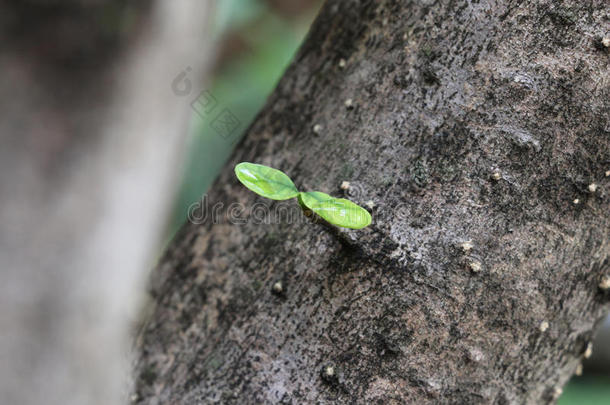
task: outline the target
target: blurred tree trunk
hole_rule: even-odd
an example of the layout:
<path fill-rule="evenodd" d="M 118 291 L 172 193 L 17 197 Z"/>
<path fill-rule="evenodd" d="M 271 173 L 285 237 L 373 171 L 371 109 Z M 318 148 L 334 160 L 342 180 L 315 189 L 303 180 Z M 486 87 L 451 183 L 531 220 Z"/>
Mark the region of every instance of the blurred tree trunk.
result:
<path fill-rule="evenodd" d="M 1 404 L 117 404 L 128 395 L 129 337 L 141 298 L 140 291 L 159 243 L 180 162 L 188 115 L 188 102 L 172 93 L 172 80 L 188 65 L 192 66 L 191 79 L 192 86 L 203 69 L 207 45 L 205 40 L 206 12 L 210 4 L 199 0 L 145 1 L 101 0 L 11 0 L 0 3 L 0 112 L 0 224 L 0 400 Z"/>
<path fill-rule="evenodd" d="M 464 403 L 533 404 L 553 402 L 586 353 L 594 328 L 608 308 L 608 293 L 599 288 L 600 278 L 608 272 L 610 213 L 608 194 L 610 162 L 609 53 L 600 38 L 608 34 L 608 10 L 606 1 L 379 1 L 328 1 L 288 70 L 208 195 L 209 206 L 223 202 L 225 216 L 199 224 L 186 223 L 156 268 L 150 289 L 155 305 L 138 338 L 137 397 L 143 403 L 201 404 L 308 403 Z M 373 201 L 373 225 L 361 231 L 337 230 L 297 217 L 295 222 L 272 217 L 283 204 L 265 202 L 236 182 L 232 167 L 241 160 L 262 163 L 284 170 L 302 188 L 341 194 L 340 183 L 350 181 L 349 196 L 361 205 Z M 271 217 L 268 224 L 253 220 L 263 212 L 254 203 L 267 203 Z M 281 294 L 271 287 L 281 281 Z"/>

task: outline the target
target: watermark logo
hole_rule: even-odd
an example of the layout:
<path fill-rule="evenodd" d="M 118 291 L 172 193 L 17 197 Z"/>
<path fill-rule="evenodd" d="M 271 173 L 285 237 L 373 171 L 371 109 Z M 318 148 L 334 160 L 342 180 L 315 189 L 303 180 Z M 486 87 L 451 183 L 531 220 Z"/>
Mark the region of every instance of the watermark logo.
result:
<path fill-rule="evenodd" d="M 236 116 L 229 110 L 225 108 L 218 115 L 210 124 L 210 125 L 221 137 L 225 138 L 229 138 L 239 126 L 240 122 Z"/>
<path fill-rule="evenodd" d="M 205 89 L 196 94 L 198 95 L 190 102 L 191 109 L 198 114 L 203 120 L 210 119 L 209 126 L 220 136 L 225 139 L 231 138 L 242 124 L 235 114 L 227 108 L 221 108 L 217 99 L 209 90 Z M 176 75 L 171 84 L 172 93 L 179 97 L 186 97 L 191 95 L 193 91 L 193 82 L 189 79 L 189 75 L 192 71 L 192 67 L 188 66 Z M 233 141 L 233 143 L 237 141 L 237 137 Z"/>
<path fill-rule="evenodd" d="M 186 96 L 190 94 L 192 90 L 192 82 L 187 77 L 190 72 L 193 69 L 189 66 L 175 77 L 171 85 L 173 93 L 177 96 Z"/>
<path fill-rule="evenodd" d="M 275 223 L 298 224 L 305 224 L 312 221 L 311 217 L 307 217 L 298 204 L 294 204 L 294 201 L 276 201 L 270 204 L 259 201 L 248 205 L 238 202 L 234 202 L 227 205 L 220 201 L 210 206 L 207 195 L 204 195 L 200 200 L 190 205 L 187 212 L 187 218 L 189 222 L 198 225 L 207 223 L 216 224 L 223 224 L 244 225 L 248 223 L 257 224 L 270 224 Z"/>
<path fill-rule="evenodd" d="M 218 103 L 215 97 L 209 92 L 209 91 L 205 90 L 200 93 L 198 97 L 193 100 L 190 105 L 193 110 L 202 118 L 210 114 L 215 108 Z"/>

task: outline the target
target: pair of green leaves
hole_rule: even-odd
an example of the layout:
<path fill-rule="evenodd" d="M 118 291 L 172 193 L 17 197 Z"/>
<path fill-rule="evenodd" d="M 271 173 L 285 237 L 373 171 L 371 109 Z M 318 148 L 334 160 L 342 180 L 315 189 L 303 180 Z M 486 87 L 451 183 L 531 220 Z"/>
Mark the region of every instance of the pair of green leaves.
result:
<path fill-rule="evenodd" d="M 235 170 L 236 175 L 242 184 L 252 191 L 264 197 L 275 200 L 285 200 L 297 197 L 300 204 L 309 209 L 333 225 L 355 229 L 361 229 L 371 224 L 371 216 L 368 211 L 347 199 L 335 198 L 327 194 L 318 191 L 308 192 L 300 192 L 289 177 L 279 170 L 267 166 L 245 162 L 236 165 Z"/>

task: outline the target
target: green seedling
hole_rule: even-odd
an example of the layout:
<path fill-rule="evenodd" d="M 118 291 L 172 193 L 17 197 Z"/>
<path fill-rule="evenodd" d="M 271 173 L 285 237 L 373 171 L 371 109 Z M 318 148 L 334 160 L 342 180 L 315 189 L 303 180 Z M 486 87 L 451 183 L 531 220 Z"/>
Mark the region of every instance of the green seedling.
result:
<path fill-rule="evenodd" d="M 318 215 L 331 224 L 342 227 L 354 229 L 361 229 L 371 224 L 371 215 L 365 209 L 346 199 L 333 197 L 320 191 L 300 192 L 289 177 L 279 170 L 267 166 L 245 162 L 235 165 L 235 173 L 240 182 L 250 190 L 264 197 L 275 200 L 286 200 L 296 197 L 301 206 L 310 210 Z"/>

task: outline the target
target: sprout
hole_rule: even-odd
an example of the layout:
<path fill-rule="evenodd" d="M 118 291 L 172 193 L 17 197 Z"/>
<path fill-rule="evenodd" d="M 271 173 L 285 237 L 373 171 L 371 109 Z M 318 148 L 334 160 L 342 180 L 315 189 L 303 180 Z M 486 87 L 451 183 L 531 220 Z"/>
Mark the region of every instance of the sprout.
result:
<path fill-rule="evenodd" d="M 261 196 L 275 200 L 285 200 L 297 197 L 299 202 L 304 209 L 309 209 L 331 224 L 342 227 L 356 229 L 360 229 L 369 225 L 372 219 L 369 211 L 346 199 L 333 197 L 320 191 L 300 192 L 289 177 L 279 170 L 262 165 L 245 162 L 241 162 L 234 168 L 237 177 L 243 185 Z"/>

